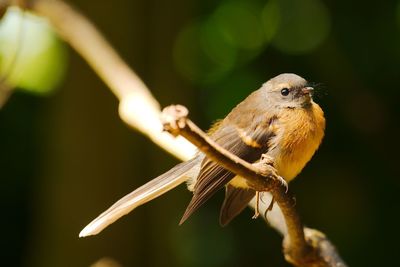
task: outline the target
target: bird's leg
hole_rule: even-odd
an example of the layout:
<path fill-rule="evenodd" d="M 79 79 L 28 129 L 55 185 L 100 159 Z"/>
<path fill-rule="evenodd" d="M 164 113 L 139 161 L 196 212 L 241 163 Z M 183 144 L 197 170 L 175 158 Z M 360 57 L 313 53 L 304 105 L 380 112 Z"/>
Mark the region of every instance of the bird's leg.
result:
<path fill-rule="evenodd" d="M 263 192 L 256 191 L 256 199 L 255 212 L 252 218 L 253 219 L 257 219 L 259 217 L 260 213 L 260 209 L 259 205 L 260 203 L 260 199 L 262 202 L 261 193 Z M 272 210 L 275 202 L 273 195 L 270 203 L 264 213 L 264 217 L 266 220 L 267 213 Z"/>
<path fill-rule="evenodd" d="M 264 172 L 267 173 L 274 173 L 278 183 L 283 186 L 285 187 L 285 191 L 287 194 L 288 189 L 288 185 L 285 179 L 277 174 L 276 171 L 276 169 L 274 167 L 274 158 L 267 154 L 262 154 L 260 161 L 256 163 L 253 164 L 256 165 Z"/>
<path fill-rule="evenodd" d="M 267 154 L 262 154 L 260 161 L 262 167 L 267 168 L 274 168 L 274 158 Z M 259 215 L 259 203 L 261 196 L 260 192 L 256 190 L 256 198 L 255 213 L 253 217 L 253 219 L 257 218 Z M 271 201 L 264 213 L 264 218 L 266 218 L 268 212 L 272 210 L 275 202 L 274 197 L 272 197 Z M 277 176 L 279 182 L 286 188 L 286 193 L 288 189 L 288 187 L 287 183 L 282 177 L 278 176 Z"/>
<path fill-rule="evenodd" d="M 260 196 L 260 192 L 258 191 L 256 191 L 256 197 L 255 195 L 256 199 L 255 212 L 252 218 L 253 219 L 257 219 L 260 214 L 259 211 L 259 206 Z"/>
<path fill-rule="evenodd" d="M 271 211 L 272 211 L 275 201 L 273 195 L 270 203 L 268 207 L 265 211 L 264 213 L 264 217 L 266 220 L 268 212 Z"/>

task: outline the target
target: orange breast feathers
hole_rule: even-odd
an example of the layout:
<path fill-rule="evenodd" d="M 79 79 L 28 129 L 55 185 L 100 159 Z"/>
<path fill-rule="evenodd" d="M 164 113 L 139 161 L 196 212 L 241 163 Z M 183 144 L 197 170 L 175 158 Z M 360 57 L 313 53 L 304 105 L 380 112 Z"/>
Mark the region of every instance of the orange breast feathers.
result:
<path fill-rule="evenodd" d="M 323 112 L 319 105 L 313 102 L 309 109 L 300 109 L 286 110 L 279 115 L 279 126 L 281 133 L 277 136 L 276 151 L 274 165 L 278 172 L 285 180 L 290 181 L 298 175 L 317 150 L 321 142 L 324 135 L 325 125 L 325 120 Z"/>

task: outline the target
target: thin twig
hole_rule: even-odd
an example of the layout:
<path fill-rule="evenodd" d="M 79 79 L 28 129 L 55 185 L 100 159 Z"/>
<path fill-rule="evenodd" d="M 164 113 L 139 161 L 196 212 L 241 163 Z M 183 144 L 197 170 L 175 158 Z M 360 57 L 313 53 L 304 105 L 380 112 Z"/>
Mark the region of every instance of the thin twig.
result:
<path fill-rule="evenodd" d="M 321 248 L 317 247 L 322 243 L 318 242 L 311 243 L 306 241 L 300 217 L 295 208 L 295 203 L 293 197 L 287 192 L 288 190 L 284 183 L 281 182 L 276 172 L 269 170 L 265 171 L 263 163 L 255 165 L 245 161 L 231 153 L 215 142 L 209 137 L 191 121 L 187 118 L 188 114 L 188 110 L 183 106 L 177 105 L 164 108 L 162 115 L 162 120 L 165 130 L 176 136 L 181 135 L 191 142 L 210 158 L 225 168 L 239 175 L 247 180 L 248 184 L 255 186 L 253 189 L 263 191 L 270 191 L 281 210 L 284 216 L 288 231 L 287 237 L 285 238 L 284 247 L 285 258 L 290 262 L 296 266 L 345 266 L 343 261 L 332 263 L 332 259 L 340 260 L 340 258 L 332 245 L 330 245 L 330 250 L 322 250 L 327 254 L 321 255 Z M 324 242 L 331 244 L 325 237 Z M 326 255 L 330 255 L 328 263 Z M 308 240 L 313 242 L 312 236 Z"/>

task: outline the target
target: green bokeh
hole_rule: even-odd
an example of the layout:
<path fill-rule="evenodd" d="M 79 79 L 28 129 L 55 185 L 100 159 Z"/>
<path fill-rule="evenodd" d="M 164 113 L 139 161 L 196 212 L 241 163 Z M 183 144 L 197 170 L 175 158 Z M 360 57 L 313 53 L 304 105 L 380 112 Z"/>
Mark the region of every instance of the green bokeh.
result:
<path fill-rule="evenodd" d="M 241 1 L 225 1 L 215 8 L 211 14 L 186 25 L 179 34 L 175 44 L 174 57 L 177 68 L 185 78 L 196 84 L 212 84 L 220 81 L 231 74 L 236 69 L 250 62 L 258 56 L 267 46 L 276 31 L 277 25 L 277 10 L 272 8 L 264 13 L 262 5 L 255 1 L 251 2 Z"/>
<path fill-rule="evenodd" d="M 398 27 L 400 28 L 400 0 L 397 6 L 397 11 L 396 15 Z"/>
<path fill-rule="evenodd" d="M 236 51 L 230 47 L 226 47 L 226 44 L 219 38 L 213 38 L 216 34 L 211 30 L 208 24 L 200 21 L 195 21 L 184 28 L 179 35 L 175 44 L 174 57 L 177 68 L 185 78 L 195 83 L 208 83 L 217 80 L 228 72 L 232 67 L 235 59 Z"/>
<path fill-rule="evenodd" d="M 222 4 L 217 8 L 213 15 L 213 19 L 215 20 L 215 27 L 219 29 L 222 35 L 227 41 L 231 45 L 240 49 L 249 50 L 259 50 L 264 44 L 264 35 L 260 17 L 260 10 L 253 2 L 237 1 L 231 1 Z"/>
<path fill-rule="evenodd" d="M 46 94 L 52 91 L 61 81 L 65 73 L 66 67 L 66 54 L 64 46 L 54 33 L 46 20 L 29 13 L 24 13 L 16 8 L 11 8 L 7 12 L 0 25 L 0 75 L 5 78 L 8 85 L 12 87 L 16 87 L 26 91 L 38 94 Z"/>
<path fill-rule="evenodd" d="M 262 11 L 262 21 L 266 40 L 269 42 L 275 35 L 278 29 L 280 20 L 280 12 L 279 7 L 278 0 L 269 0 L 265 5 Z"/>
<path fill-rule="evenodd" d="M 232 69 L 235 64 L 237 60 L 238 53 L 238 49 L 230 45 L 221 33 L 221 30 L 215 26 L 215 23 L 211 18 L 203 23 L 201 28 L 200 35 L 200 39 L 201 49 L 210 60 L 215 64 L 225 68 L 226 71 Z"/>
<path fill-rule="evenodd" d="M 330 16 L 328 11 L 324 5 L 320 0 L 305 0 L 301 1 L 291 0 L 271 0 L 277 4 L 279 11 L 279 25 L 277 33 L 273 39 L 273 43 L 275 47 L 283 52 L 290 54 L 300 54 L 309 52 L 316 48 L 325 40 L 329 33 L 330 29 Z M 273 12 L 269 10 L 276 8 L 275 5 L 268 3 L 265 12 Z"/>

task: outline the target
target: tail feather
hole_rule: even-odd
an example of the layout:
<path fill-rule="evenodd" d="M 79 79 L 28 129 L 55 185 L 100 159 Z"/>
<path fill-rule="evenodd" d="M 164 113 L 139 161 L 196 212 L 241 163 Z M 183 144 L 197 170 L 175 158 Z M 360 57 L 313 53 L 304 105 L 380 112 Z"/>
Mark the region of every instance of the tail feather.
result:
<path fill-rule="evenodd" d="M 137 207 L 144 204 L 174 188 L 189 179 L 193 175 L 197 175 L 197 173 L 191 174 L 192 169 L 201 162 L 201 158 L 198 156 L 191 160 L 179 164 L 167 172 L 157 177 L 125 196 L 100 215 L 90 223 L 80 232 L 79 236 L 83 237 L 97 234 L 111 224 Z"/>

